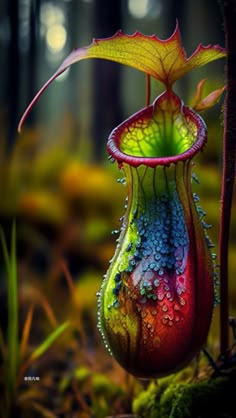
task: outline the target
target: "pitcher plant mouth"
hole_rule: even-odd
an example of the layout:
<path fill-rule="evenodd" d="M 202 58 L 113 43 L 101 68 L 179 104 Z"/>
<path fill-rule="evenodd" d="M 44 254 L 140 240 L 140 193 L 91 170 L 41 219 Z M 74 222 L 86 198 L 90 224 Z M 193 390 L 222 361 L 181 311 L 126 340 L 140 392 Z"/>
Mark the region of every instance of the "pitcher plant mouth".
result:
<path fill-rule="evenodd" d="M 126 163 L 131 166 L 136 167 L 142 164 L 151 167 L 155 167 L 159 165 L 165 166 L 174 163 L 191 159 L 202 149 L 207 140 L 207 131 L 206 126 L 202 118 L 190 108 L 184 105 L 177 95 L 171 90 L 167 90 L 158 97 L 153 104 L 136 113 L 122 123 L 112 131 L 108 139 L 107 148 L 109 153 L 119 164 Z"/>

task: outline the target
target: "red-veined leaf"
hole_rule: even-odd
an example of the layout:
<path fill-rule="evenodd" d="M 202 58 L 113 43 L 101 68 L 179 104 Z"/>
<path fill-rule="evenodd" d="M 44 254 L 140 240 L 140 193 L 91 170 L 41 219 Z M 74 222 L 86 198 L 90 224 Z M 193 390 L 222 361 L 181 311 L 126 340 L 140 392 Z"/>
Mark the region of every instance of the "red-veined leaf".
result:
<path fill-rule="evenodd" d="M 73 64 L 81 60 L 92 58 L 97 58 L 109 60 L 135 68 L 160 81 L 169 89 L 174 82 L 192 70 L 219 58 L 225 57 L 225 50 L 218 46 L 203 46 L 200 44 L 192 55 L 188 59 L 181 43 L 181 39 L 178 25 L 176 25 L 176 29 L 168 39 L 164 40 L 159 39 L 156 35 L 147 36 L 137 32 L 132 35 L 127 35 L 119 31 L 112 37 L 101 39 L 94 39 L 89 46 L 76 49 L 66 58 L 52 77 L 48 80 L 35 97 L 25 112 L 19 124 L 19 131 L 27 115 L 30 110 L 39 97 L 51 82 Z"/>

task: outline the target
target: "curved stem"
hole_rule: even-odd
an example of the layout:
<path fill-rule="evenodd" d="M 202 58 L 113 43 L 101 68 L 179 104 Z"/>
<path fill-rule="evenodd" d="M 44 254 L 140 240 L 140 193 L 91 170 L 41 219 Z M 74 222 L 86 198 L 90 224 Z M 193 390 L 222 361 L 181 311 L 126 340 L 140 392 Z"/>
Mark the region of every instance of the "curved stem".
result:
<path fill-rule="evenodd" d="M 221 215 L 220 226 L 219 249 L 220 253 L 219 256 L 221 280 L 220 289 L 221 298 L 220 315 L 220 349 L 222 355 L 227 355 L 227 351 L 229 347 L 229 328 L 228 319 L 229 315 L 228 298 L 228 253 L 230 229 L 231 210 L 233 193 L 235 170 L 236 134 L 236 77 L 236 24 L 236 0 L 225 0 L 223 3 L 224 18 L 225 36 L 226 48 L 228 53 L 227 58 L 226 74 L 227 78 L 227 87 L 226 102 L 224 120 L 223 164 L 223 173 L 221 195 Z"/>
<path fill-rule="evenodd" d="M 145 105 L 148 106 L 149 106 L 150 102 L 150 89 L 151 91 L 150 82 L 150 75 L 148 74 L 146 74 L 146 96 Z"/>

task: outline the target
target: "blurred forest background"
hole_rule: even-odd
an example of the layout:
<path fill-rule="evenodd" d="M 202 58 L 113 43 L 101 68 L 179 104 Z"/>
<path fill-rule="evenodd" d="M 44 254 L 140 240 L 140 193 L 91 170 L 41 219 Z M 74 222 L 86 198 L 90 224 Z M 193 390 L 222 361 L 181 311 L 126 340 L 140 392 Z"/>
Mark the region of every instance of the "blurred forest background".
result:
<path fill-rule="evenodd" d="M 111 130 L 124 119 L 145 105 L 145 76 L 138 71 L 100 60 L 87 60 L 75 65 L 61 76 L 44 94 L 32 110 L 23 127 L 21 135 L 17 135 L 17 126 L 23 112 L 37 91 L 54 72 L 73 48 L 89 45 L 94 37 L 100 38 L 112 36 L 119 29 L 130 35 L 137 30 L 148 35 L 154 34 L 163 39 L 172 35 L 178 18 L 183 44 L 189 57 L 199 43 L 224 45 L 223 21 L 220 4 L 214 0 L 192 2 L 188 0 L 124 0 L 120 1 L 98 0 L 0 0 L 0 210 L 0 220 L 8 240 L 13 218 L 17 221 L 17 249 L 20 319 L 20 333 L 30 305 L 35 307 L 34 325 L 29 344 L 29 351 L 57 324 L 68 318 L 72 321 L 75 333 L 67 335 L 64 345 L 79 353 L 79 364 L 112 376 L 119 383 L 123 372 L 113 364 L 102 343 L 96 328 L 96 295 L 115 248 L 115 239 L 110 230 L 119 228 L 119 219 L 122 214 L 126 192 L 125 187 L 115 182 L 120 175 L 117 167 L 107 162 L 106 141 Z M 194 190 L 200 195 L 203 209 L 207 212 L 207 222 L 213 225 L 211 236 L 217 248 L 220 208 L 223 118 L 223 100 L 214 109 L 205 112 L 203 116 L 208 126 L 209 138 L 208 145 L 196 163 L 196 172 L 202 183 Z M 224 63 L 222 59 L 195 71 L 176 84 L 176 89 L 187 105 L 191 104 L 198 82 L 203 78 L 207 78 L 206 91 L 221 87 L 225 83 Z M 230 299 L 232 314 L 236 311 L 236 287 L 233 283 L 236 273 L 236 221 L 234 200 L 229 258 L 230 264 Z M 56 373 L 55 358 L 63 356 L 59 346 L 59 354 L 50 355 L 46 362 L 35 366 L 34 373 L 40 373 L 42 382 L 48 382 L 48 371 Z M 2 262 L 0 276 L 1 325 L 5 330 L 7 321 L 6 279 Z M 216 309 L 211 337 L 211 350 L 217 352 L 218 314 Z M 152 100 L 162 91 L 162 86 L 152 81 Z M 70 293 L 70 286 L 75 286 L 74 292 Z"/>

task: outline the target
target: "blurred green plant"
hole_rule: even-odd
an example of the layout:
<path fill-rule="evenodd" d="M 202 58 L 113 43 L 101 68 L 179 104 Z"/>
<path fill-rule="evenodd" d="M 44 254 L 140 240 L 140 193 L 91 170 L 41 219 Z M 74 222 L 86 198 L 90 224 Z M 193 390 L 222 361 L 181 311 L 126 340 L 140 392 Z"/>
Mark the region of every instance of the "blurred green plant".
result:
<path fill-rule="evenodd" d="M 70 385 L 72 385 L 76 394 L 77 399 L 80 406 L 85 413 L 87 412 L 89 416 L 94 416 L 97 418 L 104 418 L 114 410 L 114 406 L 116 403 L 116 409 L 121 409 L 127 401 L 127 395 L 124 388 L 120 385 L 116 384 L 109 378 L 100 373 L 93 372 L 88 367 L 82 366 L 75 369 L 73 376 L 65 376 L 60 385 L 60 389 L 62 394 L 67 390 Z M 90 400 L 90 406 L 84 401 L 82 394 L 86 393 Z"/>
<path fill-rule="evenodd" d="M 19 354 L 18 331 L 18 317 L 17 284 L 17 271 L 16 248 L 16 228 L 14 223 L 12 228 L 11 247 L 10 251 L 8 251 L 3 229 L 0 227 L 0 237 L 4 258 L 7 276 L 8 311 L 7 343 L 5 347 L 2 329 L 0 329 L 1 341 L 1 349 L 4 366 L 5 365 L 4 375 L 6 387 L 5 402 L 4 406 L 6 417 L 10 416 L 11 403 L 15 396 L 16 385 L 16 381 L 19 365 Z"/>
<path fill-rule="evenodd" d="M 4 341 L 3 330 L 0 329 L 0 347 L 2 359 L 2 380 L 1 384 L 2 388 L 1 416 L 7 418 L 11 417 L 17 404 L 17 392 L 21 384 L 25 374 L 34 361 L 38 360 L 51 346 L 54 342 L 63 332 L 69 326 L 69 322 L 65 322 L 52 331 L 38 347 L 33 350 L 31 354 L 27 353 L 27 346 L 31 327 L 33 312 L 33 307 L 30 308 L 24 326 L 21 340 L 19 340 L 18 295 L 17 270 L 16 243 L 16 227 L 14 222 L 12 227 L 10 251 L 8 249 L 3 229 L 0 226 L 0 237 L 3 253 L 6 271 L 7 280 L 8 310 L 7 335 L 6 342 Z"/>

